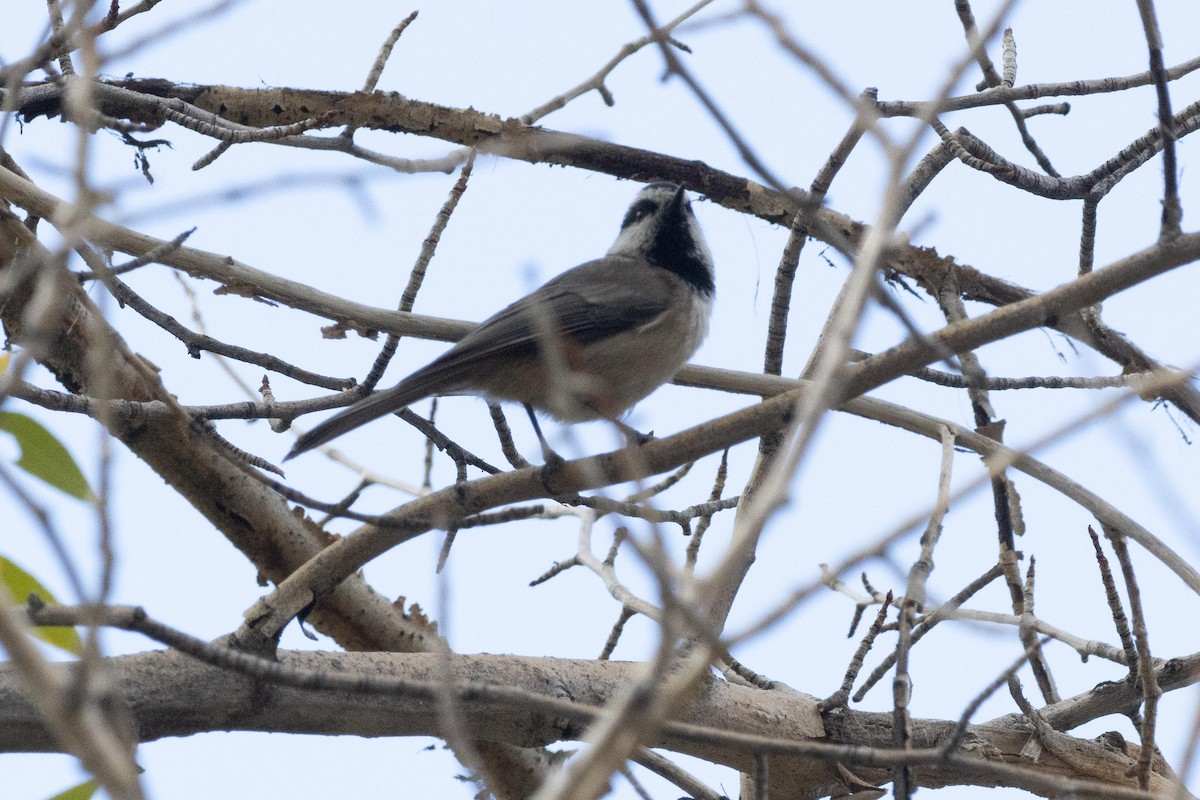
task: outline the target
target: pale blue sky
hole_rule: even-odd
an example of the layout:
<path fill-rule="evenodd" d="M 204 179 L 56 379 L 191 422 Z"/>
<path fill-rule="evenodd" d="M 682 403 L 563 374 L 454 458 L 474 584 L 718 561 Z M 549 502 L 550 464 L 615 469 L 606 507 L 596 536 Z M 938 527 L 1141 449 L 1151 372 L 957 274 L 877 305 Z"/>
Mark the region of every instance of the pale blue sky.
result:
<path fill-rule="evenodd" d="M 144 184 L 128 151 L 109 132 L 95 135 L 94 175 L 122 193 L 106 215 L 164 239 L 196 225 L 190 245 L 233 255 L 250 265 L 381 307 L 393 307 L 453 175 L 399 175 L 341 156 L 256 144 L 237 146 L 202 172 L 189 170 L 212 142 L 169 124 L 161 131 L 175 146 L 149 154 L 155 185 Z M 430 3 L 400 41 L 378 87 L 420 100 L 517 117 L 589 76 L 643 30 L 629 3 L 459 2 Z M 440 247 L 415 310 L 477 321 L 555 273 L 606 251 L 637 184 L 568 169 L 483 159 Z M 793 503 L 771 528 L 729 626 L 740 629 L 831 563 L 929 506 L 937 480 L 938 446 L 875 424 L 834 414 L 796 483 Z M 250 797 L 471 798 L 454 759 L 428 741 L 210 734 L 141 746 L 146 785 L 155 798 Z M 351 90 L 359 88 L 383 38 L 413 6 L 367 1 L 257 0 L 112 63 L 105 72 L 188 82 Z M 618 610 L 595 577 L 577 570 L 533 590 L 526 584 L 575 549 L 575 525 L 568 519 L 462 533 L 446 576 L 455 603 L 439 615 L 456 651 L 585 657 L 597 655 Z M 142 605 L 161 620 L 199 636 L 216 637 L 238 627 L 243 610 L 262 594 L 252 567 L 149 470 L 118 446 L 115 507 L 119 567 L 115 601 Z M 695 51 L 686 61 L 767 162 L 788 183 L 807 186 L 850 121 L 848 109 L 776 48 L 760 26 L 743 22 L 678 33 Z M 1073 278 L 1079 239 L 1079 204 L 1033 199 L 953 164 L 905 219 L 903 231 L 961 262 L 1035 290 Z M 1192 560 L 1200 560 L 1197 454 L 1164 411 L 1137 403 L 1042 454 L 1048 462 L 1113 501 Z M 872 84 L 884 100 L 928 98 L 965 45 L 950 3 L 808 3 L 786 21 L 855 91 Z M 585 95 L 542 125 L 699 160 L 736 174 L 750 175 L 733 148 L 678 80 L 661 83 L 662 58 L 649 48 L 617 68 L 609 82 L 616 106 Z M 702 201 L 695 203 L 717 263 L 718 305 L 697 363 L 743 369 L 759 366 L 774 273 L 786 232 Z M 1141 72 L 1147 57 L 1133 2 L 1022 4 L 1014 18 L 1022 83 L 1095 78 Z M 1029 480 L 1018 479 L 1031 532 L 1019 546 L 1038 557 L 1041 615 L 1081 636 L 1115 641 L 1085 541 L 1089 516 Z M 327 373 L 362 376 L 378 350 L 375 341 L 322 339 L 321 318 L 212 293 L 212 283 L 191 283 L 210 334 Z M 830 592 L 736 653 L 751 668 L 816 695 L 832 693 L 857 642 L 845 638 L 852 604 Z M 1145 89 L 1113 97 L 1071 98 L 1071 116 L 1033 118 L 1029 126 L 1064 175 L 1091 170 L 1155 124 L 1153 91 Z M 914 653 L 915 715 L 951 717 L 1019 651 L 1013 631 L 962 627 Z M 1105 304 L 1106 320 L 1165 362 L 1185 367 L 1200 362 L 1197 270 L 1189 267 Z M 192 361 L 180 345 L 125 311 L 114 322 L 186 404 L 245 400 L 209 355 Z M 1129 179 L 1100 207 L 1099 266 L 1150 245 L 1157 235 L 1162 170 L 1157 162 Z M 950 595 L 991 563 L 995 549 L 989 498 L 976 495 L 953 507 L 930 587 L 936 598 Z M 811 241 L 800 266 L 784 373 L 799 372 L 847 269 L 842 259 Z M 981 353 L 994 375 L 1113 374 L 1112 365 L 1056 336 L 1035 331 Z M 1010 444 L 1021 446 L 1104 401 L 1100 393 L 1008 392 L 993 396 Z M 48 191 L 70 198 L 69 129 L 43 119 L 8 128 L 3 144 Z M 425 537 L 371 563 L 365 572 L 377 589 L 437 610 L 437 535 Z M 1197 646 L 1166 620 L 1192 618 L 1200 608 L 1178 581 L 1138 552 L 1156 656 L 1184 655 Z M 750 399 L 667 386 L 636 408 L 631 423 L 664 435 L 750 403 Z M 418 438 L 393 419 L 340 439 L 338 447 L 377 469 L 412 478 L 424 457 Z M 40 800 L 79 779 L 70 757 L 0 755 L 0 777 L 10 798 Z M 877 213 L 883 161 L 874 143 L 863 144 L 830 191 L 831 207 L 868 222 Z M 1 550 L 66 594 L 56 562 L 5 496 L 0 498 L 7 531 Z M 7 0 L 0 54 L 7 64 L 25 55 L 46 23 L 42 0 Z M 86 575 L 96 575 L 94 522 L 86 511 L 38 488 Z M 875 393 L 970 426 L 971 409 L 961 394 L 902 380 Z M 1200 14 L 1191 0 L 1158 3 L 1169 65 L 1191 58 Z M 989 110 L 947 116 L 947 125 L 966 125 L 1010 159 L 1030 165 L 1005 111 Z M 315 455 L 288 464 L 289 478 L 305 491 L 333 500 L 358 480 Z M 132 286 L 190 325 L 192 305 L 169 270 L 154 265 L 131 277 Z M 97 426 L 9 403 L 51 426 L 95 474 Z M 1079 663 L 1060 646 L 1050 651 L 1064 696 L 1121 675 L 1114 667 Z M 208 4 L 174 0 L 104 38 L 114 50 Z M 261 424 L 225 423 L 219 429 L 237 445 L 277 462 L 292 442 Z M 360 143 L 399 157 L 436 157 L 451 148 L 435 140 L 360 131 Z M 1194 703 L 1171 695 L 1163 703 L 1163 750 L 1177 763 Z M 447 428 L 466 439 L 488 425 L 482 402 L 462 397 L 442 406 Z M 889 314 L 873 311 L 857 346 L 881 350 L 904 336 Z M 1196 224 L 1195 142 L 1181 143 L 1186 230 Z M 445 346 L 406 339 L 388 377 L 394 381 Z M 648 625 L 633 623 L 615 656 L 637 660 L 653 640 Z M 676 499 L 705 497 L 717 460 L 702 460 Z M 231 201 L 218 194 L 232 185 L 261 187 L 286 176 L 300 184 Z M 927 330 L 941 324 L 934 304 L 896 294 Z M 587 425 L 573 432 L 589 451 L 613 444 L 609 430 Z M 733 772 L 688 764 L 732 796 L 738 790 Z M 876 587 L 902 586 L 904 578 L 886 563 L 868 567 Z M 104 640 L 111 653 L 145 649 L 141 638 L 111 632 Z M 316 391 L 273 376 L 276 399 L 313 397 Z M 1172 86 L 1178 111 L 1200 93 L 1193 76 Z M 366 495 L 363 510 L 388 509 L 401 499 L 379 488 Z M 956 485 L 979 475 L 978 459 L 963 454 L 956 465 Z M 705 556 L 718 554 L 733 517 L 715 522 Z M 730 454 L 734 472 L 744 480 L 754 449 L 745 445 Z M 888 687 L 880 686 L 860 707 L 889 710 Z M 1014 710 L 1003 696 L 981 709 L 979 720 Z M 654 798 L 677 798 L 678 790 L 644 775 Z M 910 536 L 891 562 L 905 571 L 916 545 Z M 1077 733 L 1084 736 L 1130 725 L 1110 718 Z M 257 387 L 262 370 L 238 366 L 242 379 Z M 657 2 L 660 21 L 687 4 Z M 452 468 L 441 461 L 434 482 L 453 480 Z M 709 20 L 741 6 L 714 2 Z M 312 647 L 291 629 L 284 646 Z M 998 593 L 975 606 L 1003 610 Z M 944 797 L 983 796 L 983 791 L 948 790 Z M 896 119 L 888 129 L 907 133 L 914 123 Z M 612 797 L 634 796 L 618 779 Z M 977 3 L 981 21 L 996 3 Z"/>

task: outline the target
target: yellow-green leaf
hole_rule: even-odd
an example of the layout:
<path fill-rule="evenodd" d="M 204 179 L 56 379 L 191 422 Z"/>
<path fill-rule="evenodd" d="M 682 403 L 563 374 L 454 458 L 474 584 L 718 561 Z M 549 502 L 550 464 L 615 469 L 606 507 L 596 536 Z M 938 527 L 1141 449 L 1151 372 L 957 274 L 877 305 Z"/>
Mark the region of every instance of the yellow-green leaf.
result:
<path fill-rule="evenodd" d="M 50 798 L 50 800 L 89 800 L 93 797 L 99 786 L 98 782 L 93 779 L 84 782 L 76 786 L 70 788 Z"/>
<path fill-rule="evenodd" d="M 4 556 L 0 556 L 0 586 L 4 587 L 17 603 L 25 603 L 30 594 L 36 594 L 48 604 L 57 602 L 52 595 L 36 578 Z M 82 650 L 82 642 L 74 627 L 42 626 L 33 628 L 34 634 L 45 642 L 75 655 L 79 655 Z"/>
<path fill-rule="evenodd" d="M 82 472 L 65 447 L 45 428 L 28 416 L 13 412 L 0 412 L 0 429 L 9 432 L 14 436 L 21 451 L 17 466 L 54 487 L 80 500 L 91 501 L 95 497 Z"/>

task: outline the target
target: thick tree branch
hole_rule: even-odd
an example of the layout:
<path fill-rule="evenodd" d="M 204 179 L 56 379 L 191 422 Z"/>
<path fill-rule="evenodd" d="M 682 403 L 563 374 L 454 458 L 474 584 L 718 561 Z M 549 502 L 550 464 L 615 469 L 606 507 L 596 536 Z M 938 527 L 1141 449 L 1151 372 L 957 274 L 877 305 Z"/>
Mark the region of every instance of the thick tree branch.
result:
<path fill-rule="evenodd" d="M 977 785 L 1012 786 L 1050 797 L 1072 786 L 1083 795 L 1106 797 L 1149 797 L 1126 789 L 1137 781 L 1124 773 L 1137 757 L 1135 746 L 1126 754 L 1083 739 L 1067 739 L 1089 758 L 1086 771 L 1045 751 L 1037 762 L 1020 754 L 1031 733 L 1020 717 L 1011 716 L 968 727 L 961 750 L 951 755 L 937 752 L 938 743 L 955 727 L 952 721 L 913 719 L 913 752 L 890 754 L 890 715 L 842 710 L 831 724 L 822 724 L 816 698 L 794 691 L 764 691 L 709 679 L 651 745 L 750 772 L 755 751 L 771 750 L 771 791 L 785 797 L 828 790 L 840 782 L 833 767 L 838 763 L 856 765 L 859 774 L 886 781 L 885 766 L 910 758 L 914 780 L 921 786 Z M 440 722 L 433 699 L 330 691 L 308 691 L 261 684 L 253 679 L 209 666 L 174 651 L 151 651 L 107 660 L 107 666 L 133 712 L 140 742 L 211 731 L 256 731 L 369 736 L 441 736 Z M 465 696 L 461 709 L 472 736 L 529 748 L 578 739 L 597 710 L 621 694 L 641 673 L 644 665 L 622 662 L 484 655 L 448 658 L 455 680 L 498 685 L 538 695 L 556 698 L 554 712 Z M 284 652 L 278 654 L 282 668 L 436 684 L 447 657 L 431 654 Z M 54 752 L 58 747 L 24 697 L 11 667 L 0 667 L 0 752 Z M 1154 773 L 1150 791 L 1163 791 L 1171 783 Z"/>
<path fill-rule="evenodd" d="M 144 461 L 251 560 L 264 578 L 277 583 L 328 545 L 329 535 L 303 517 L 293 514 L 286 501 L 236 463 L 181 411 L 175 418 L 132 420 L 106 418 L 109 431 Z M 160 401 L 179 408 L 152 370 L 127 347 L 71 275 L 45 251 L 28 230 L 12 214 L 0 211 L 0 281 L 12 281 L 25 264 L 56 279 L 62 304 L 57 321 L 33 333 L 42 363 L 71 391 L 142 401 Z M 318 628 L 349 650 L 387 650 L 404 652 L 436 648 L 437 635 L 422 617 L 415 617 L 374 591 L 360 575 L 340 583 L 309 619 Z M 504 797 L 524 797 L 538 782 L 548 762 L 538 754 L 507 747 L 485 747 L 485 759 L 510 767 L 494 774 L 512 776 L 509 784 L 492 785 Z M 25 316 L 30 297 L 28 283 L 9 283 L 8 292 L 0 301 L 0 320 L 13 343 L 26 344 Z M 109 352 L 102 389 L 98 389 L 95 371 L 89 368 L 88 353 Z"/>

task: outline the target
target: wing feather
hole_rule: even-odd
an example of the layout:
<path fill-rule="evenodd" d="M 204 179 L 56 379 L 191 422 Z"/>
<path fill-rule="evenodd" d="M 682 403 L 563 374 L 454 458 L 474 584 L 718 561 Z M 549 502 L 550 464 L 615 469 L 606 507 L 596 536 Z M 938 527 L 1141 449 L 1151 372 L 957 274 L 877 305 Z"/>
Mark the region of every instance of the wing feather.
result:
<path fill-rule="evenodd" d="M 672 273 L 630 256 L 610 255 L 606 258 L 586 263 L 561 274 L 527 296 L 506 307 L 477 326 L 447 352 L 391 388 L 369 396 L 303 435 L 285 459 L 324 443 L 372 419 L 391 413 L 427 396 L 480 388 L 480 369 L 503 369 L 520 359 L 536 357 L 540 330 L 544 330 L 538 315 L 544 315 L 555 331 L 582 346 L 649 323 L 668 309 L 670 298 L 677 296 L 673 283 L 682 280 Z"/>
<path fill-rule="evenodd" d="M 533 354 L 536 350 L 540 327 L 539 315 L 544 315 L 555 331 L 583 345 L 647 324 L 669 308 L 669 299 L 676 295 L 670 284 L 679 280 L 673 274 L 631 257 L 610 256 L 604 259 L 585 263 L 560 275 L 529 295 L 503 309 L 483 322 L 434 363 L 447 359 L 472 361 L 504 355 Z"/>

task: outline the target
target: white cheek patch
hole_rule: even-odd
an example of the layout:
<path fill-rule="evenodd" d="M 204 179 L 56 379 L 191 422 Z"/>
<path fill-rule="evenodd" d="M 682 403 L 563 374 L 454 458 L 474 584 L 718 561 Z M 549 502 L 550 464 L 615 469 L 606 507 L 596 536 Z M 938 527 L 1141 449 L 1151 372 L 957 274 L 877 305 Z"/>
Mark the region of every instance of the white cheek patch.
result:
<path fill-rule="evenodd" d="M 646 251 L 652 243 L 652 224 L 655 218 L 651 215 L 642 218 L 622 230 L 613 245 L 608 251 L 609 255 L 621 254 L 628 255 L 638 255 Z"/>

